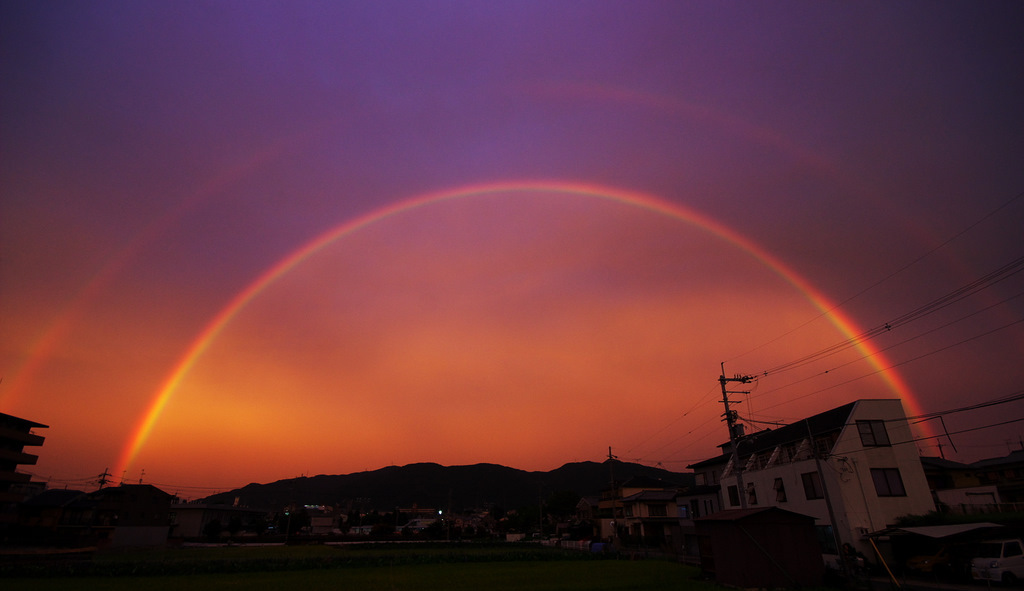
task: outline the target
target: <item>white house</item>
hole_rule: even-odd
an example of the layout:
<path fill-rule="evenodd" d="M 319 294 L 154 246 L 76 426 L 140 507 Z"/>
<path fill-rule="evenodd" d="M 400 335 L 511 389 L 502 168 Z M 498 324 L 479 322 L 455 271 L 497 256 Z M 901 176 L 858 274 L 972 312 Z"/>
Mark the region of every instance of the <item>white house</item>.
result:
<path fill-rule="evenodd" d="M 837 548 L 847 543 L 869 557 L 875 552 L 865 537 L 867 533 L 885 528 L 901 516 L 926 513 L 935 509 L 911 430 L 900 399 L 867 399 L 853 402 L 777 429 L 758 432 L 738 438 L 735 458 L 730 444 L 723 445 L 723 455 L 693 465 L 698 485 L 719 485 L 722 509 L 774 506 L 814 517 L 827 554 L 837 554 Z"/>

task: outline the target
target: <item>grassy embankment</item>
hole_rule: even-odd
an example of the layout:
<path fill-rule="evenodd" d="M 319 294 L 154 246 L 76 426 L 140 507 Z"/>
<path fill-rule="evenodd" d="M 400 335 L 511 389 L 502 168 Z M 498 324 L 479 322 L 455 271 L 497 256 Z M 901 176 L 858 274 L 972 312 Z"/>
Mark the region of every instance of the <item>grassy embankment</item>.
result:
<path fill-rule="evenodd" d="M 459 546 L 370 547 L 334 547 L 324 546 L 196 548 L 97 556 L 89 561 L 62 565 L 52 565 L 4 573 L 5 586 L 45 591 L 52 589 L 111 590 L 145 589 L 151 591 L 187 589 L 191 591 L 234 589 L 296 589 L 314 591 L 322 589 L 399 590 L 507 590 L 612 591 L 639 589 L 652 591 L 713 590 L 716 586 L 695 580 L 698 570 L 669 561 L 598 559 L 582 553 L 537 547 L 508 545 L 491 547 Z"/>

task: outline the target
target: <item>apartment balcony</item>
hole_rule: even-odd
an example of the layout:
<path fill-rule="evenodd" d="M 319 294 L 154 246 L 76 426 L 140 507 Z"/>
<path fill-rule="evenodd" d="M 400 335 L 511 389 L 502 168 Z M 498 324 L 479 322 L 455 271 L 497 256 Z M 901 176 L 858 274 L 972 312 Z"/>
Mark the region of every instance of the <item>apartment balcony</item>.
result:
<path fill-rule="evenodd" d="M 25 483 L 31 481 L 31 475 L 8 470 L 0 470 L 0 485 L 5 484 Z"/>
<path fill-rule="evenodd" d="M 37 463 L 38 457 L 37 455 L 6 449 L 0 449 L 0 463 L 9 462 L 20 465 L 33 465 Z"/>
<path fill-rule="evenodd" d="M 27 432 L 0 426 L 0 440 L 7 440 L 14 441 L 23 445 L 30 446 L 40 446 L 44 443 L 45 437 Z"/>

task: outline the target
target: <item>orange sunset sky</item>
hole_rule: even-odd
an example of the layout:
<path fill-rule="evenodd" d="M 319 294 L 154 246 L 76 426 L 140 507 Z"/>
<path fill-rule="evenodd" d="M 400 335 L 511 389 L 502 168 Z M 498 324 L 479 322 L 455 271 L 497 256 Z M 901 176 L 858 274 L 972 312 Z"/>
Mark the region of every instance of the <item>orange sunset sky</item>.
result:
<path fill-rule="evenodd" d="M 105 469 L 118 481 L 149 482 L 186 497 L 304 474 L 336 474 L 425 461 L 449 465 L 490 462 L 533 471 L 608 456 L 678 470 L 716 453 L 724 439 L 719 372 L 757 375 L 737 406 L 749 430 L 768 428 L 860 398 L 902 397 L 909 415 L 953 411 L 916 427 L 921 452 L 970 462 L 1021 448 L 1023 402 L 966 412 L 965 406 L 1024 394 L 1024 149 L 1022 8 L 1020 4 L 618 3 L 527 2 L 493 6 L 474 2 L 289 4 L 108 2 L 95 4 L 3 3 L 0 183 L 0 411 L 49 425 L 33 475 L 54 485 L 88 488 Z M 827 356 L 794 363 L 887 323 L 872 337 Z"/>

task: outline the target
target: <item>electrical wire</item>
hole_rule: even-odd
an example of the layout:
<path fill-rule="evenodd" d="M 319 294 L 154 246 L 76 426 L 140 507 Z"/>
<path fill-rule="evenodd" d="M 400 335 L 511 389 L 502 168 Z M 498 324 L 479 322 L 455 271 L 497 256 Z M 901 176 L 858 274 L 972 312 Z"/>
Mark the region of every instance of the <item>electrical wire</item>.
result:
<path fill-rule="evenodd" d="M 763 410 L 775 408 L 836 388 L 855 382 L 860 380 L 925 358 L 995 333 L 1018 324 L 1024 323 L 1024 317 L 1006 324 L 951 344 L 893 364 L 830 386 L 813 391 L 803 395 L 791 398 L 777 404 L 767 407 Z"/>
<path fill-rule="evenodd" d="M 889 274 L 843 300 L 833 306 L 792 329 L 755 347 L 748 351 L 734 357 L 727 361 L 732 361 L 738 359 L 772 344 L 826 316 L 838 309 L 910 268 L 967 233 L 1012 204 L 1024 197 L 1024 191 L 1018 193 L 980 218 L 952 236 L 908 263 Z"/>
<path fill-rule="evenodd" d="M 801 383 L 815 379 L 836 371 L 842 368 L 906 344 L 959 323 L 976 316 L 998 306 L 1003 305 L 1013 300 L 1024 296 L 1024 291 L 1017 294 L 956 319 L 947 323 L 883 348 L 877 349 L 870 353 L 803 378 L 759 393 L 752 397 L 756 398 L 780 391 Z"/>
<path fill-rule="evenodd" d="M 880 325 L 825 348 L 788 362 L 757 372 L 758 376 L 766 376 L 797 368 L 830 356 L 860 344 L 908 323 L 915 321 L 934 313 L 992 286 L 1024 270 L 1024 255 L 974 281 L 917 308 Z"/>

